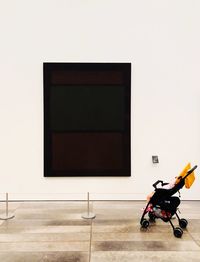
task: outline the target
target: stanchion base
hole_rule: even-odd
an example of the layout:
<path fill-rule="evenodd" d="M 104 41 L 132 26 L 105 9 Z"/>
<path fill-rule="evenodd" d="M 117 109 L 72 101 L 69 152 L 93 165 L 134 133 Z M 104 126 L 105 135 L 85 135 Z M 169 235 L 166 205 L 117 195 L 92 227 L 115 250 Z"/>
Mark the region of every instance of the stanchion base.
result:
<path fill-rule="evenodd" d="M 4 213 L 3 215 L 0 215 L 0 220 L 7 220 L 12 219 L 16 216 L 13 214 L 8 214 L 8 215 L 7 217 Z"/>
<path fill-rule="evenodd" d="M 84 219 L 93 219 L 97 216 L 93 213 L 90 212 L 88 213 L 81 214 L 83 215 L 81 217 Z"/>

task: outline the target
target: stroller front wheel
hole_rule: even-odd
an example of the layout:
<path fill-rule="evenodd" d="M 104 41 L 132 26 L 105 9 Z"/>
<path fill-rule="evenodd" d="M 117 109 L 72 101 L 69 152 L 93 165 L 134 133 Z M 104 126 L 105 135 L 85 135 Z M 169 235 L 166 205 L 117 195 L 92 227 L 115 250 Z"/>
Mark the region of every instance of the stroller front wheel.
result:
<path fill-rule="evenodd" d="M 181 238 L 183 233 L 182 229 L 178 227 L 174 228 L 174 236 L 178 238 Z"/>
<path fill-rule="evenodd" d="M 185 219 L 183 218 L 179 220 L 179 224 L 181 228 L 185 229 L 187 227 L 188 223 L 189 222 Z"/>
<path fill-rule="evenodd" d="M 141 227 L 144 228 L 148 228 L 149 224 L 149 221 L 147 219 L 143 219 L 141 222 Z"/>

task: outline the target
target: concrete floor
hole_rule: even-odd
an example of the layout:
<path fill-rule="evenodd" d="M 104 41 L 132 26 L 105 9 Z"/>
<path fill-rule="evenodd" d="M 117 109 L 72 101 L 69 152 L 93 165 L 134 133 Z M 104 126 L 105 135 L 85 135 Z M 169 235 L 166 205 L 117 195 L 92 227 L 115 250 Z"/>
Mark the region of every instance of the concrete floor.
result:
<path fill-rule="evenodd" d="M 189 260 L 193 262 L 200 261 L 200 201 L 182 201 L 180 206 L 181 212 L 180 216 L 188 219 L 189 224 L 181 239 L 175 238 L 170 225 L 159 220 L 154 223 L 146 230 L 140 230 L 140 226 L 139 222 L 145 202 L 139 201 L 98 201 L 90 204 L 97 217 L 93 220 L 83 220 L 80 215 L 86 211 L 86 202 L 70 201 L 67 202 L 32 202 L 10 203 L 10 207 L 15 215 L 14 219 L 7 221 L 0 221 L 0 262 L 7 262 L 87 262 L 151 262 L 185 262 Z M 0 212 L 3 213 L 4 203 L 0 203 Z M 173 219 L 173 223 L 177 226 L 177 219 Z"/>

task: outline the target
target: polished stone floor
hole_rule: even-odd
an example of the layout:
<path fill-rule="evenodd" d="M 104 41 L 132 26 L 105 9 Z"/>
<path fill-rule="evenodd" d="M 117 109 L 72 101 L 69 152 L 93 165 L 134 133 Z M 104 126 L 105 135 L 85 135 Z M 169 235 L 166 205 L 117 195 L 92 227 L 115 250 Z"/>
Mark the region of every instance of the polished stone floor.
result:
<path fill-rule="evenodd" d="M 141 201 L 95 201 L 91 203 L 91 209 L 96 215 L 95 220 L 85 220 L 80 217 L 86 210 L 86 202 L 76 201 L 60 202 L 13 202 L 9 204 L 10 209 L 15 215 L 14 219 L 6 221 L 0 220 L 0 261 L 5 262 L 135 262 L 170 262 L 185 262 L 190 260 L 192 262 L 200 261 L 200 201 L 182 201 L 180 207 L 181 212 L 180 216 L 188 219 L 189 224 L 181 239 L 174 238 L 170 225 L 159 220 L 154 223 L 146 230 L 141 230 L 139 222 L 145 202 Z M 0 216 L 4 213 L 4 205 L 1 201 L 0 206 Z M 177 226 L 177 219 L 173 219 L 173 223 Z"/>

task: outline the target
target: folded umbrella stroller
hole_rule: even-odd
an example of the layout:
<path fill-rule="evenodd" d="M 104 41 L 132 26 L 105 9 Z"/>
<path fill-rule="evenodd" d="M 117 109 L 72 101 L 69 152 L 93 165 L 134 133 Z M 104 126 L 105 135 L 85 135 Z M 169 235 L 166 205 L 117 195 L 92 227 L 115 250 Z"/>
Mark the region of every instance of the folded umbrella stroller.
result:
<path fill-rule="evenodd" d="M 166 222 L 170 222 L 173 229 L 174 236 L 180 238 L 184 232 L 181 230 L 186 228 L 188 224 L 187 220 L 178 216 L 177 211 L 178 207 L 180 203 L 180 194 L 179 190 L 184 186 L 189 189 L 195 180 L 194 171 L 197 167 L 196 165 L 191 169 L 190 162 L 184 169 L 181 174 L 177 177 L 172 186 L 168 183 L 164 183 L 163 181 L 159 180 L 152 185 L 156 189 L 149 198 L 149 200 L 143 212 L 140 222 L 142 228 L 148 228 L 150 224 L 149 222 L 155 222 L 155 220 L 159 218 Z M 171 219 L 174 214 L 178 218 L 179 226 L 181 227 L 174 227 L 173 223 L 172 223 Z M 179 197 L 173 195 L 179 191 Z M 163 186 L 161 187 L 157 186 L 160 184 Z M 148 215 L 148 219 L 145 218 L 146 215 Z"/>

